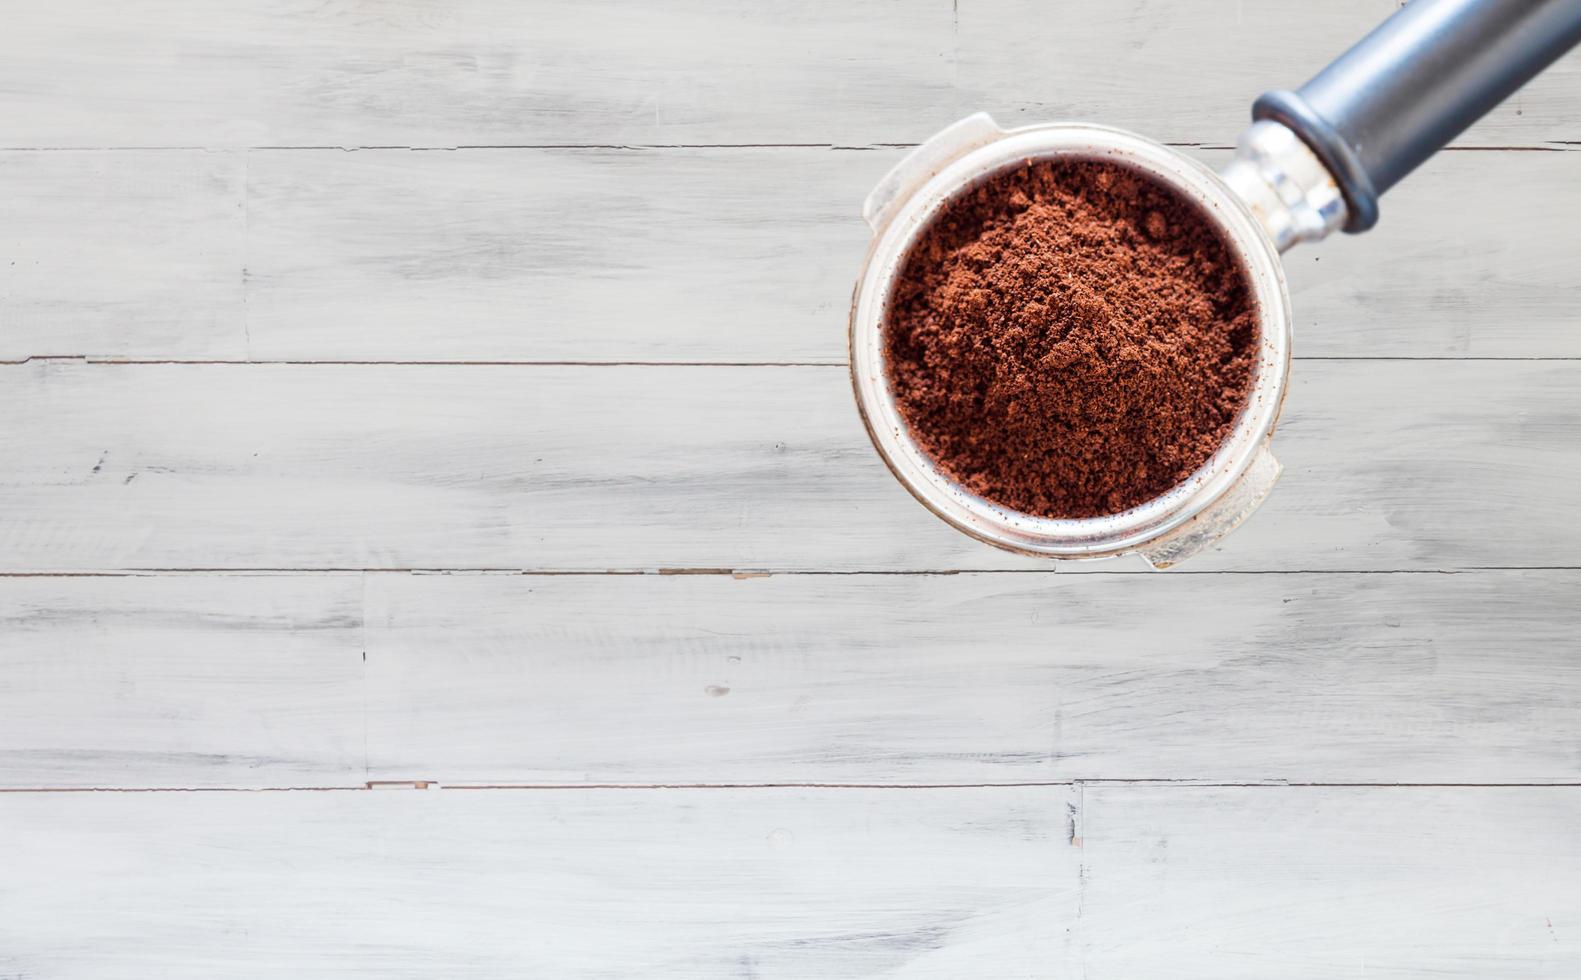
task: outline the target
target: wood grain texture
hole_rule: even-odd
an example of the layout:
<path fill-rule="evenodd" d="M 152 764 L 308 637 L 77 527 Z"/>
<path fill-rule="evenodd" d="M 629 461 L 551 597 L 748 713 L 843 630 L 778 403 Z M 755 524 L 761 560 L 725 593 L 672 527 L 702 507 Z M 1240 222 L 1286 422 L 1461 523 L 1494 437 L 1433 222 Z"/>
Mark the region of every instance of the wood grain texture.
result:
<path fill-rule="evenodd" d="M 137 152 L 0 152 L 0 331 L 0 359 L 50 355 L 246 359 L 243 275 L 245 265 L 244 160 L 238 154 L 177 151 Z"/>
<path fill-rule="evenodd" d="M 901 150 L 761 149 L 468 151 L 454 153 L 254 154 L 250 165 L 249 318 L 253 354 L 259 358 L 322 359 L 844 362 L 848 297 L 869 240 L 857 213 L 861 200 Z M 1581 244 L 1573 217 L 1581 208 L 1581 152 L 1443 154 L 1387 201 L 1389 219 L 1373 234 L 1294 252 L 1288 259 L 1301 355 L 1336 357 L 1581 356 L 1581 295 L 1569 258 Z M 1225 162 L 1227 151 L 1194 151 L 1210 164 Z M 1488 173 L 1498 172 L 1503 190 L 1487 194 Z"/>
<path fill-rule="evenodd" d="M 74 0 L 59 6 L 31 6 L 16 12 L 0 77 L 6 146 L 486 145 L 867 142 L 919 139 L 955 116 L 953 15 L 950 0 L 775 3 L 733 8 L 702 0 L 610 0 L 595 8 L 549 0 L 468 0 L 459 3 L 254 0 L 222 7 L 167 0 L 130 9 L 104 0 Z"/>
<path fill-rule="evenodd" d="M 142 359 L 844 363 L 848 294 L 869 240 L 857 213 L 862 196 L 904 151 L 780 147 L 646 150 L 305 151 L 0 153 L 0 171 L 18 191 L 0 204 L 9 233 L 0 243 L 0 358 L 63 355 Z M 1297 250 L 1286 257 L 1296 315 L 1296 357 L 1581 357 L 1581 298 L 1569 259 L 1581 242 L 1572 217 L 1581 207 L 1581 152 L 1443 153 L 1388 197 L 1387 219 L 1370 235 Z M 1228 158 L 1225 151 L 1191 150 L 1211 165 Z M 1489 173 L 1500 174 L 1498 192 L 1488 192 Z"/>
<path fill-rule="evenodd" d="M 1046 575 L 702 577 L 369 576 L 367 617 L 369 753 L 374 778 L 440 778 L 458 782 L 740 782 L 967 783 L 1132 778 L 1322 781 L 1581 781 L 1581 666 L 1573 655 L 1581 614 L 1574 606 L 1581 573 L 1500 572 L 1453 575 L 1050 576 Z"/>
<path fill-rule="evenodd" d="M 465 977 L 1044 977 L 1059 966 L 1076 896 L 1075 849 L 1069 845 L 1065 788 L 994 791 L 928 790 L 357 792 L 234 794 L 0 794 L 0 970 L 9 976 L 72 978 L 248 978 L 282 975 L 400 978 Z"/>
<path fill-rule="evenodd" d="M 903 151 L 841 151 L 805 148 L 685 150 L 478 150 L 453 152 L 253 153 L 250 169 L 249 319 L 255 357 L 294 359 L 694 361 L 843 361 L 850 292 L 869 236 L 860 216 L 861 199 Z"/>
<path fill-rule="evenodd" d="M 1504 571 L 1435 575 L 1023 575 L 731 576 L 267 575 L 0 578 L 0 788 L 362 786 L 366 780 L 430 780 L 445 784 L 974 784 L 1109 779 L 1328 782 L 1581 782 L 1581 666 L 1573 655 L 1581 572 Z"/>
<path fill-rule="evenodd" d="M 1243 0 L 1188 0 L 1176 3 L 1102 2 L 1051 5 L 1040 0 L 960 0 L 956 93 L 963 104 L 997 113 L 1010 123 L 1076 118 L 1128 128 L 1162 141 L 1230 145 L 1248 121 L 1251 102 L 1264 90 L 1298 87 L 1400 6 L 1400 0 L 1352 0 L 1294 5 Z M 1458 145 L 1529 146 L 1575 141 L 1581 116 L 1581 58 L 1572 53 L 1456 139 Z"/>
<path fill-rule="evenodd" d="M 0 580 L 0 788 L 71 787 L 361 786 L 365 781 L 363 591 L 360 574 L 333 576 L 208 576 L 96 578 L 11 577 Z"/>
<path fill-rule="evenodd" d="M 11 463 L 0 476 L 0 564 L 13 571 L 167 568 L 483 568 L 608 571 L 675 567 L 796 570 L 890 570 L 1051 567 L 970 541 L 916 505 L 879 462 L 857 420 L 841 368 L 342 366 L 244 365 L 122 366 L 46 362 L 0 369 L 0 412 L 16 422 L 0 433 L 0 449 Z M 1573 362 L 1316 362 L 1299 365 L 1276 447 L 1287 471 L 1269 502 L 1214 553 L 1194 559 L 1193 570 L 1373 570 L 1574 565 L 1581 519 L 1573 486 L 1581 476 L 1581 451 L 1572 436 L 1581 414 L 1581 366 Z"/>
<path fill-rule="evenodd" d="M 1581 962 L 1577 903 L 1581 861 L 1572 829 L 1581 812 L 1581 788 L 1136 787 L 1124 785 L 971 790 L 466 791 L 225 794 L 0 794 L 0 842 L 8 873 L 0 887 L 0 966 L 17 975 L 61 977 L 246 977 L 310 972 L 320 976 L 762 976 L 1193 978 L 1567 977 Z"/>
<path fill-rule="evenodd" d="M 1135 575 L 1135 563 L 1053 567 L 975 545 L 923 512 L 884 471 L 859 428 L 843 369 L 845 304 L 866 240 L 858 203 L 904 148 L 978 108 L 1012 124 L 1071 117 L 1130 127 L 1218 163 L 1260 90 L 1296 84 L 1395 7 L 1394 0 L 1248 4 L 1239 0 L 824 0 L 732 6 L 708 0 L 285 0 L 16 3 L 0 9 L 0 361 L 0 396 L 0 791 L 0 978 L 613 977 L 1554 978 L 1581 975 L 1581 664 L 1577 664 L 1581 372 L 1573 215 L 1581 204 L 1581 55 L 1566 58 L 1388 196 L 1377 232 L 1290 254 L 1299 362 L 1276 449 L 1287 472 L 1266 508 L 1182 575 Z M 671 366 L 254 364 L 248 362 L 670 362 Z M 346 789 L 401 779 L 536 787 L 375 792 Z M 243 363 L 103 365 L 54 358 Z"/>
<path fill-rule="evenodd" d="M 984 107 L 1015 121 L 1079 118 L 1125 126 L 1164 141 L 1226 144 L 1244 126 L 1250 101 L 1265 88 L 1296 86 L 1395 9 L 1392 0 L 1349 0 L 1299 6 L 1206 0 L 1165 5 L 1107 0 L 1068 0 L 1055 6 L 1031 0 L 839 0 L 733 9 L 703 0 L 612 0 L 590 12 L 581 4 L 482 0 L 444 4 L 351 1 L 208 5 L 169 0 L 129 7 L 104 0 L 18 6 L 8 18 L 7 58 L 0 62 L 0 119 L 5 147 L 372 145 L 835 143 L 918 142 L 957 117 Z M 1462 141 L 1480 145 L 1530 145 L 1580 138 L 1579 60 L 1572 56 L 1466 134 Z"/>
<path fill-rule="evenodd" d="M 1581 973 L 1581 836 L 1581 788 L 1176 788 L 1087 787 L 1081 809 L 1083 886 L 1077 926 L 1079 975 L 1094 980 L 1279 977 L 1294 980 L 1412 980 L 1426 976 L 1452 978 L 1563 978 Z"/>
<path fill-rule="evenodd" d="M 1580 214 L 1581 152 L 1514 152 L 1468 151 L 1440 153 L 1386 195 L 1378 227 L 1362 236 L 1337 235 L 1316 247 L 1299 247 L 1283 256 L 1294 310 L 1295 357 L 1581 357 L 1581 288 L 1572 258 L 1581 247 L 1576 215 Z"/>

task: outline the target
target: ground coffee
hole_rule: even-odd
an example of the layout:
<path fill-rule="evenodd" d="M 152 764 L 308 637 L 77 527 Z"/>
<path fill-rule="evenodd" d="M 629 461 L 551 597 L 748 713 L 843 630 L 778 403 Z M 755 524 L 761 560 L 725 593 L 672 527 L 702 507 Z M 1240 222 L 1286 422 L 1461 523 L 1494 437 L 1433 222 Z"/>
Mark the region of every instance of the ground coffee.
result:
<path fill-rule="evenodd" d="M 1255 312 L 1243 271 L 1206 217 L 1177 193 L 1140 172 L 1098 161 L 1033 161 L 989 180 L 951 203 L 923 234 L 904 261 L 885 324 L 886 361 L 901 412 L 919 443 L 957 482 L 1016 511 L 1047 517 L 1080 518 L 1116 513 L 1158 496 L 1186 479 L 1222 443 L 1247 395 L 1256 352 Z"/>

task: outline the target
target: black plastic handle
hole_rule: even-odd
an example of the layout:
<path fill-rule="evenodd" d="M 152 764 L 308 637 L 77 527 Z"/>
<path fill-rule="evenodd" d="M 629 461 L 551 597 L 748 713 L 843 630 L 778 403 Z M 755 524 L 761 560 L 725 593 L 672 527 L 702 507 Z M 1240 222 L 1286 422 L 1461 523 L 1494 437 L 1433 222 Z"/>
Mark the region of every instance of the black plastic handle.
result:
<path fill-rule="evenodd" d="M 1581 0 L 1412 0 L 1296 91 L 1265 92 L 1253 105 L 1253 119 L 1274 119 L 1291 128 L 1322 160 L 1343 191 L 1348 205 L 1347 232 L 1365 231 L 1378 220 L 1377 197 L 1581 40 Z"/>

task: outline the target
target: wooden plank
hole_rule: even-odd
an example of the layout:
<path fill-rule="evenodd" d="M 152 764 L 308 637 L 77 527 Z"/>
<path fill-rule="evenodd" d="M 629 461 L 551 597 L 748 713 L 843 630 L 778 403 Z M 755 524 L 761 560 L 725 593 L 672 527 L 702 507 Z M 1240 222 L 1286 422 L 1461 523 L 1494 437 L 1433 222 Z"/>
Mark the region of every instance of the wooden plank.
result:
<path fill-rule="evenodd" d="M 733 11 L 704 0 L 613 0 L 598 5 L 480 0 L 445 5 L 263 2 L 199 5 L 170 0 L 128 6 L 104 0 L 71 0 L 15 11 L 0 49 L 0 131 L 9 147 L 372 145 L 835 143 L 917 142 L 969 110 L 988 108 L 1016 121 L 1077 117 L 1126 126 L 1165 141 L 1227 143 L 1244 125 L 1250 100 L 1266 88 L 1296 86 L 1395 9 L 1392 0 L 1265 4 L 1203 0 L 1159 6 L 1140 0 L 1077 0 L 1052 8 L 1035 0 L 829 0 L 813 4 L 769 4 Z M 1581 59 L 1568 58 L 1463 138 L 1478 145 L 1528 145 L 1581 138 Z"/>
<path fill-rule="evenodd" d="M 0 892 L 0 966 L 20 975 L 63 977 L 247 977 L 309 972 L 322 976 L 695 976 L 1136 977 L 1567 977 L 1581 964 L 1581 913 L 1571 899 L 1581 881 L 1581 858 L 1572 829 L 1581 812 L 1581 790 L 1571 788 L 1225 788 L 1085 786 L 1071 824 L 1060 788 L 971 790 L 475 791 L 259 794 L 0 794 L 7 885 Z"/>
<path fill-rule="evenodd" d="M 256 357 L 294 359 L 693 361 L 845 361 L 844 319 L 869 232 L 860 217 L 861 198 L 900 157 L 902 150 L 859 152 L 803 148 L 683 150 L 482 150 L 453 152 L 254 153 L 250 173 L 249 319 Z"/>
<path fill-rule="evenodd" d="M 440 778 L 448 782 L 736 782 L 971 783 L 1116 778 L 1327 781 L 1581 781 L 1581 667 L 1573 655 L 1581 614 L 1573 607 L 1581 572 L 1391 576 L 785 576 L 739 581 L 726 577 L 370 576 L 368 604 L 368 727 L 373 778 Z"/>
<path fill-rule="evenodd" d="M 0 152 L 0 314 L 0 358 L 87 354 L 134 357 L 245 358 L 243 160 L 238 154 L 164 151 L 128 154 L 109 152 Z"/>
<path fill-rule="evenodd" d="M 1314 247 L 1301 246 L 1283 257 L 1293 301 L 1296 357 L 1581 357 L 1581 287 L 1571 258 L 1581 244 L 1574 217 L 1581 205 L 1568 203 L 1581 189 L 1581 152 L 1464 152 L 1439 153 L 1383 199 L 1379 226 L 1362 236 L 1339 235 Z M 1509 174 L 1512 184 L 1499 191 L 1489 186 L 1489 173 Z"/>
<path fill-rule="evenodd" d="M 399 978 L 532 976 L 539 977 L 1042 977 L 1058 967 L 1076 907 L 1075 849 L 1067 844 L 1067 795 L 1063 787 L 1003 790 L 416 791 L 240 794 L 0 794 L 0 969 L 9 975 L 69 978 L 244 978 L 286 975 Z"/>
<path fill-rule="evenodd" d="M 3 153 L 0 170 L 20 192 L 0 205 L 9 234 L 0 244 L 0 358 L 61 355 L 143 359 L 502 361 L 844 362 L 844 311 L 868 238 L 857 213 L 860 197 L 903 152 L 783 148 L 735 149 L 386 151 L 257 151 L 241 156 L 197 151 Z M 1581 206 L 1581 152 L 1511 152 L 1442 154 L 1387 199 L 1387 219 L 1370 235 L 1297 250 L 1287 258 L 1297 319 L 1297 357 L 1581 357 L 1577 291 L 1567 259 L 1578 239 L 1569 215 Z M 1498 195 L 1482 193 L 1491 168 L 1507 183 Z M 1223 162 L 1227 152 L 1195 150 L 1208 163 Z"/>
<path fill-rule="evenodd" d="M 361 575 L 336 576 L 181 576 L 102 578 L 13 577 L 0 580 L 0 787 L 164 787 L 361 785 L 366 780 Z"/>
<path fill-rule="evenodd" d="M 1053 6 L 1038 0 L 964 0 L 959 5 L 956 88 L 960 104 L 988 110 L 1009 122 L 1030 123 L 1053 119 L 1081 119 L 1128 128 L 1163 141 L 1229 145 L 1248 122 L 1252 101 L 1265 90 L 1298 87 L 1399 7 L 1399 0 L 1342 0 L 1318 4 L 1199 0 L 1164 4 L 1094 1 Z M 1581 113 L 1581 58 L 1572 53 L 1457 139 L 1459 145 L 1524 146 L 1575 140 Z"/>
<path fill-rule="evenodd" d="M 1132 978 L 1253 978 L 1405 980 L 1409 978 L 1563 978 L 1581 973 L 1581 874 L 1581 788 L 1164 788 L 1088 786 L 1081 812 L 1083 882 L 1078 937 L 1079 975 L 1097 980 Z"/>
<path fill-rule="evenodd" d="M 163 568 L 486 568 L 608 571 L 675 567 L 798 570 L 921 570 L 1050 566 L 982 546 L 943 525 L 910 499 L 876 458 L 858 421 L 840 368 L 115 365 L 46 362 L 0 368 L 0 450 L 11 463 L 0 477 L 0 567 L 18 572 Z M 1361 570 L 1574 565 L 1581 526 L 1573 486 L 1581 476 L 1581 449 L 1572 438 L 1581 399 L 1581 367 L 1573 362 L 1313 362 L 1300 364 L 1276 446 L 1287 470 L 1265 508 L 1193 570 Z"/>
<path fill-rule="evenodd" d="M 453 153 L 255 154 L 250 166 L 249 319 L 254 354 L 260 358 L 462 360 L 845 361 L 844 315 L 868 239 L 856 212 L 860 197 L 901 153 L 782 148 L 648 151 L 478 151 Z M 1388 219 L 1374 235 L 1296 252 L 1289 259 L 1301 354 L 1317 356 L 1581 356 L 1581 326 L 1570 254 L 1579 240 L 1570 216 L 1581 204 L 1581 152 L 1442 155 L 1388 201 Z M 1496 196 L 1483 193 L 1491 165 L 1509 187 Z M 1228 159 L 1226 152 L 1196 151 L 1211 164 Z"/>
<path fill-rule="evenodd" d="M 610 0 L 592 6 L 541 0 L 472 0 L 435 6 L 419 3 L 282 3 L 259 0 L 216 6 L 161 0 L 131 8 L 105 0 L 72 0 L 16 12 L 0 45 L 0 131 L 6 146 L 472 145 L 877 142 L 917 139 L 954 117 L 953 15 L 950 0 L 906 3 L 865 0 L 723 8 L 707 0 Z"/>
<path fill-rule="evenodd" d="M 1573 655 L 1581 572 L 1502 571 L 1436 575 L 1114 575 L 642 576 L 409 575 L 216 575 L 0 579 L 0 788 L 361 786 L 368 779 L 470 784 L 981 784 L 1127 778 L 1318 782 L 1581 781 L 1581 666 Z"/>

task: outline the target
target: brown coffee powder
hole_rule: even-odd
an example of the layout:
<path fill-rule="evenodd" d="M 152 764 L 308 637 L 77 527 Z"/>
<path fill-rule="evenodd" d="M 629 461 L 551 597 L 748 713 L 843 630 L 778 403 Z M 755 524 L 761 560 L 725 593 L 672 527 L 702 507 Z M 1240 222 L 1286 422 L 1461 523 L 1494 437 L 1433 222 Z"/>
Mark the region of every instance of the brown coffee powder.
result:
<path fill-rule="evenodd" d="M 1255 312 L 1243 271 L 1206 217 L 1173 190 L 1130 168 L 1089 160 L 1044 160 L 997 175 L 947 205 L 906 257 L 886 318 L 884 342 L 891 384 L 913 436 L 947 473 L 973 491 L 1017 511 L 1046 517 L 1081 518 L 1116 513 L 1163 494 L 1193 473 L 1222 443 L 1247 396 L 1257 345 Z"/>

